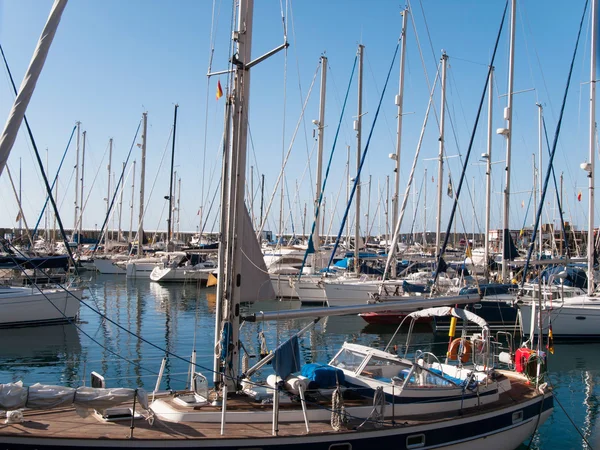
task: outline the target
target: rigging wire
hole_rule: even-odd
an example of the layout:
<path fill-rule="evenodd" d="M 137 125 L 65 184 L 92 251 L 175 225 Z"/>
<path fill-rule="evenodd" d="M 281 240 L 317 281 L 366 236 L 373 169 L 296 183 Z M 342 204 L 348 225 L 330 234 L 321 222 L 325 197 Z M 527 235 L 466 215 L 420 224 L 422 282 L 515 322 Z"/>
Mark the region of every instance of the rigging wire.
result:
<path fill-rule="evenodd" d="M 72 262 L 76 272 L 78 275 L 78 270 L 71 250 L 68 244 L 68 240 L 62 223 L 57 206 L 52 194 L 40 155 L 27 117 L 24 115 L 23 117 L 32 146 L 33 146 L 38 165 L 42 176 L 47 193 L 51 201 L 57 222 L 58 222 L 62 237 L 71 262 Z M 0 52 L 4 61 L 6 69 L 8 73 L 15 97 L 17 95 L 17 89 L 3 49 L 0 44 Z"/>
<path fill-rule="evenodd" d="M 51 187 L 51 191 L 53 191 L 62 167 L 65 158 L 73 137 L 77 127 L 76 124 L 73 128 L 66 147 L 58 167 L 57 172 L 52 183 Z M 46 195 L 46 199 L 39 216 L 36 224 L 32 232 L 32 235 L 36 235 L 39 225 L 44 214 L 48 203 L 49 197 Z"/>

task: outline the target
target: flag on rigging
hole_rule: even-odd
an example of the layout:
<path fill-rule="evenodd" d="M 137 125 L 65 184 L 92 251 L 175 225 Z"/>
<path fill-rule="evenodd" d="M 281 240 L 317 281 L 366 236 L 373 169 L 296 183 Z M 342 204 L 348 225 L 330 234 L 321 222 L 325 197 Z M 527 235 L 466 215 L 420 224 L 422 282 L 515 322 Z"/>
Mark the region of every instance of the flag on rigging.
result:
<path fill-rule="evenodd" d="M 219 79 L 218 81 L 216 95 L 216 100 L 218 100 L 223 96 L 223 92 L 222 87 Z"/>
<path fill-rule="evenodd" d="M 209 273 L 209 274 L 206 286 L 209 287 L 216 286 L 218 281 L 216 277 L 211 273 Z"/>
<path fill-rule="evenodd" d="M 581 190 L 580 190 L 577 196 L 578 201 L 581 201 L 582 197 L 582 193 Z"/>
<path fill-rule="evenodd" d="M 451 180 L 449 175 L 448 182 L 447 190 L 447 194 L 451 199 L 453 196 L 453 188 Z"/>
<path fill-rule="evenodd" d="M 548 334 L 548 340 L 547 347 L 548 351 L 552 354 L 554 354 L 554 345 L 552 328 L 552 324 L 549 325 Z"/>
<path fill-rule="evenodd" d="M 21 211 L 19 211 L 17 216 L 15 220 L 15 222 L 17 222 L 22 219 L 22 216 Z"/>

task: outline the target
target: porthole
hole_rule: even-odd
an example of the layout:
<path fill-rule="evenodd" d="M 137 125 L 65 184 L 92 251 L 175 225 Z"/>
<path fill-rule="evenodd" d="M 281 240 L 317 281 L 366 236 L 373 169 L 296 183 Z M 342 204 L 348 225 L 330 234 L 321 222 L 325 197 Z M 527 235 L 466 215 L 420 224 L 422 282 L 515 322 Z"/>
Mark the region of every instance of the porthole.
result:
<path fill-rule="evenodd" d="M 329 446 L 329 450 L 350 450 L 352 449 L 352 445 L 349 443 L 341 443 L 337 444 L 333 444 Z"/>
<path fill-rule="evenodd" d="M 512 415 L 512 422 L 513 424 L 518 423 L 523 421 L 523 410 L 515 412 Z"/>
<path fill-rule="evenodd" d="M 406 448 L 409 449 L 413 449 L 420 448 L 425 446 L 425 435 L 423 434 L 419 434 L 417 435 L 412 435 L 407 437 L 406 442 Z"/>

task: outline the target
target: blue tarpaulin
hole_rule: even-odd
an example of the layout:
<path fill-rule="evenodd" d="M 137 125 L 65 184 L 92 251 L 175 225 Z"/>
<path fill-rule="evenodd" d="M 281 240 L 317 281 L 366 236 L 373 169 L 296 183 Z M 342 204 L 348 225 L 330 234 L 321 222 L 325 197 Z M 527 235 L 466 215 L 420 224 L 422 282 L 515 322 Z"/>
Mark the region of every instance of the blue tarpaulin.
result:
<path fill-rule="evenodd" d="M 315 363 L 303 365 L 301 374 L 316 384 L 318 388 L 333 388 L 337 386 L 337 384 L 344 385 L 345 381 L 344 372 L 341 370 L 331 366 Z"/>

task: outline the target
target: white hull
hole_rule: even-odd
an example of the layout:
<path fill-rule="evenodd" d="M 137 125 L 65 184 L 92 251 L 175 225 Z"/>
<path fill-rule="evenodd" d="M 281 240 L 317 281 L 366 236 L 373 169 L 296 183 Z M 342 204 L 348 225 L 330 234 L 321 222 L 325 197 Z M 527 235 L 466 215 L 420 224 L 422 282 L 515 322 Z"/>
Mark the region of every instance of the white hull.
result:
<path fill-rule="evenodd" d="M 39 291 L 36 287 L 27 288 L 0 287 L 0 327 L 15 326 L 21 326 L 38 324 L 67 322 L 76 318 L 79 312 L 80 300 L 82 296 L 83 289 L 74 289 L 67 292 L 61 289 L 55 289 Z"/>
<path fill-rule="evenodd" d="M 327 299 L 325 291 L 322 286 L 321 278 L 317 279 L 313 279 L 306 277 L 294 282 L 294 288 L 301 303 L 302 304 L 323 304 L 327 302 Z"/>
<path fill-rule="evenodd" d="M 126 274 L 127 278 L 140 278 L 149 279 L 153 269 L 157 267 L 163 263 L 157 262 L 137 262 L 133 261 L 126 264 Z"/>
<path fill-rule="evenodd" d="M 547 307 L 542 312 L 542 320 L 543 334 L 547 336 L 550 322 L 551 322 L 553 336 L 557 338 L 569 338 L 573 339 L 582 338 L 600 338 L 600 298 L 596 297 L 578 296 L 579 297 L 565 298 L 564 302 L 560 300 L 555 300 L 550 308 L 550 302 L 547 302 Z M 530 303 L 525 303 L 520 306 L 523 320 L 524 334 L 529 335 L 531 330 L 531 325 L 532 307 Z M 538 309 L 536 304 L 535 311 L 535 332 L 538 333 Z"/>
<path fill-rule="evenodd" d="M 122 266 L 114 264 L 117 261 L 110 259 L 94 259 L 94 265 L 96 270 L 102 274 L 111 274 L 126 275 L 126 270 Z"/>
<path fill-rule="evenodd" d="M 381 281 L 365 281 L 363 282 L 356 280 L 342 282 L 336 281 L 323 284 L 329 306 L 347 306 L 359 304 L 364 304 L 369 301 L 373 301 L 373 296 L 378 293 L 381 285 Z M 385 283 L 385 288 L 382 292 L 382 295 L 395 295 L 397 296 L 402 294 L 402 281 L 389 281 Z"/>
<path fill-rule="evenodd" d="M 185 282 L 194 281 L 206 283 L 209 277 L 216 269 L 212 268 L 210 269 L 195 269 L 179 267 L 175 268 L 169 268 L 155 267 L 150 276 L 150 280 L 157 282 Z"/>
<path fill-rule="evenodd" d="M 296 291 L 293 286 L 294 280 L 298 278 L 298 275 L 278 274 L 270 274 L 271 283 L 272 283 L 275 293 L 278 298 L 298 298 L 298 295 Z"/>

